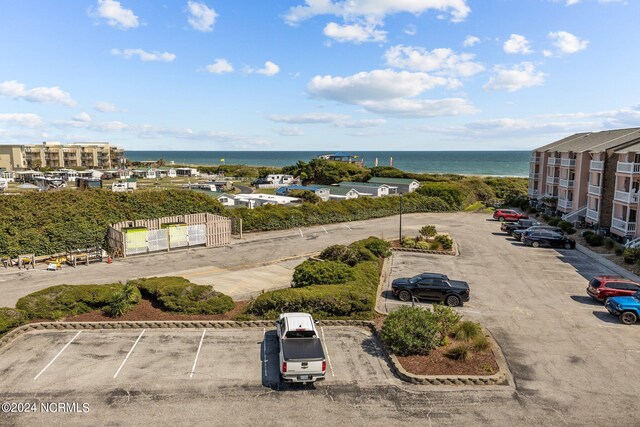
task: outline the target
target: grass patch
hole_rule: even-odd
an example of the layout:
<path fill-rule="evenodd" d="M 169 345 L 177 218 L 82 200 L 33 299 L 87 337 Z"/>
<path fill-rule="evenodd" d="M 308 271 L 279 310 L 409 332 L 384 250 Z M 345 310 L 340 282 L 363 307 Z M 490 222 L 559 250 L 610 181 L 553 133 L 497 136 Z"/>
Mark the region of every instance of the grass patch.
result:
<path fill-rule="evenodd" d="M 469 212 L 473 212 L 480 211 L 484 210 L 484 205 L 481 201 L 477 201 L 477 202 L 471 204 L 464 208 L 464 211 Z"/>
<path fill-rule="evenodd" d="M 24 324 L 28 321 L 27 313 L 22 310 L 4 307 L 0 307 L 0 337 L 2 336 L 11 330 Z"/>

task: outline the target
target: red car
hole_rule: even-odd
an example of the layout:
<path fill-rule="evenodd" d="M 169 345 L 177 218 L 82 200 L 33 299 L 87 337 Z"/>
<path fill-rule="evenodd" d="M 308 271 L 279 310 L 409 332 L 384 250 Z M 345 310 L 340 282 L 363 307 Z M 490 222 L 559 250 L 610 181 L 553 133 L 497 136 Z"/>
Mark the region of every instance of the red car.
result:
<path fill-rule="evenodd" d="M 590 281 L 586 291 L 591 297 L 599 301 L 604 302 L 610 297 L 625 296 L 631 296 L 636 292 L 640 291 L 640 284 L 625 278 L 618 276 L 610 276 L 605 275 L 601 276 L 596 276 Z"/>
<path fill-rule="evenodd" d="M 493 218 L 499 220 L 500 222 L 507 221 L 516 222 L 521 219 L 527 219 L 529 218 L 527 214 L 518 212 L 514 210 L 506 209 L 497 209 L 493 214 Z"/>

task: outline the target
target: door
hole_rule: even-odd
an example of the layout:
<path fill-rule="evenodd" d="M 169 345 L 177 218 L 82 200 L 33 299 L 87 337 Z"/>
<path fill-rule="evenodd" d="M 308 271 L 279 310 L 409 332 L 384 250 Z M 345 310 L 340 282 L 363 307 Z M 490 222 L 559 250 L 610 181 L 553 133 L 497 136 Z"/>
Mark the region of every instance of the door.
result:
<path fill-rule="evenodd" d="M 414 291 L 414 295 L 420 298 L 427 299 L 432 299 L 432 295 L 434 283 L 434 279 L 423 279 L 418 282 L 416 287 Z"/>

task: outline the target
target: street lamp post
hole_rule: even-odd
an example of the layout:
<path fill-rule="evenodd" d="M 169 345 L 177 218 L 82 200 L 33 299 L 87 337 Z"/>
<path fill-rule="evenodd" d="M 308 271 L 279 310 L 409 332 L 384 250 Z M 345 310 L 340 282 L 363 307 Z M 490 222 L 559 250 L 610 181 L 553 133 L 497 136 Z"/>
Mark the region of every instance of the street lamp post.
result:
<path fill-rule="evenodd" d="M 399 225 L 399 240 L 400 244 L 402 240 L 402 213 L 403 207 L 402 200 L 402 193 L 400 193 L 400 206 Z"/>

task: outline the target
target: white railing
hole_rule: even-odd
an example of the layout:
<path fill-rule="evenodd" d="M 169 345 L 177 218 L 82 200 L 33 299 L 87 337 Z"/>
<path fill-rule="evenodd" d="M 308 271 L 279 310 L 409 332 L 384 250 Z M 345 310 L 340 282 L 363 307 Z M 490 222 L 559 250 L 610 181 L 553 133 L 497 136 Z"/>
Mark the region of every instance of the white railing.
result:
<path fill-rule="evenodd" d="M 623 232 L 626 234 L 635 234 L 636 230 L 636 225 L 638 225 L 634 222 L 627 222 L 623 220 L 615 218 L 613 218 L 612 223 L 612 228 L 614 228 Z"/>
<path fill-rule="evenodd" d="M 547 163 L 549 166 L 553 166 L 561 164 L 560 163 L 560 158 L 554 157 L 549 157 Z"/>
<path fill-rule="evenodd" d="M 574 180 L 560 179 L 559 182 L 559 186 L 564 187 L 573 187 L 575 183 Z"/>
<path fill-rule="evenodd" d="M 576 160 L 574 159 L 561 159 L 561 161 L 560 165 L 563 167 L 575 167 L 576 163 Z"/>
<path fill-rule="evenodd" d="M 599 221 L 599 212 L 594 210 L 588 209 L 587 208 L 586 214 L 586 218 L 597 222 Z"/>
<path fill-rule="evenodd" d="M 540 175 L 539 173 L 531 173 L 530 172 L 529 179 L 534 180 L 538 180 Z"/>
<path fill-rule="evenodd" d="M 616 190 L 615 193 L 614 199 L 617 201 L 629 204 L 638 203 L 638 195 L 637 193 L 633 193 Z"/>
<path fill-rule="evenodd" d="M 528 189 L 528 195 L 534 197 L 538 195 L 538 190 L 536 189 Z"/>
<path fill-rule="evenodd" d="M 557 185 L 559 181 L 559 177 L 548 176 L 546 179 L 546 183 L 548 184 L 552 184 Z"/>
<path fill-rule="evenodd" d="M 621 173 L 634 174 L 640 174 L 640 163 L 634 163 L 618 162 L 617 165 L 617 172 Z"/>
<path fill-rule="evenodd" d="M 559 208 L 566 209 L 571 209 L 573 206 L 573 201 L 568 200 L 564 199 L 558 199 L 557 205 Z"/>
<path fill-rule="evenodd" d="M 588 193 L 591 194 L 599 196 L 601 195 L 601 187 L 589 184 L 588 189 Z"/>
<path fill-rule="evenodd" d="M 534 156 L 532 155 L 530 159 L 530 163 L 531 162 L 535 164 L 539 163 L 540 161 L 540 156 L 538 155 L 539 156 Z"/>
<path fill-rule="evenodd" d="M 600 161 L 592 160 L 590 163 L 590 169 L 593 170 L 598 171 L 602 171 L 604 168 L 604 161 Z"/>

